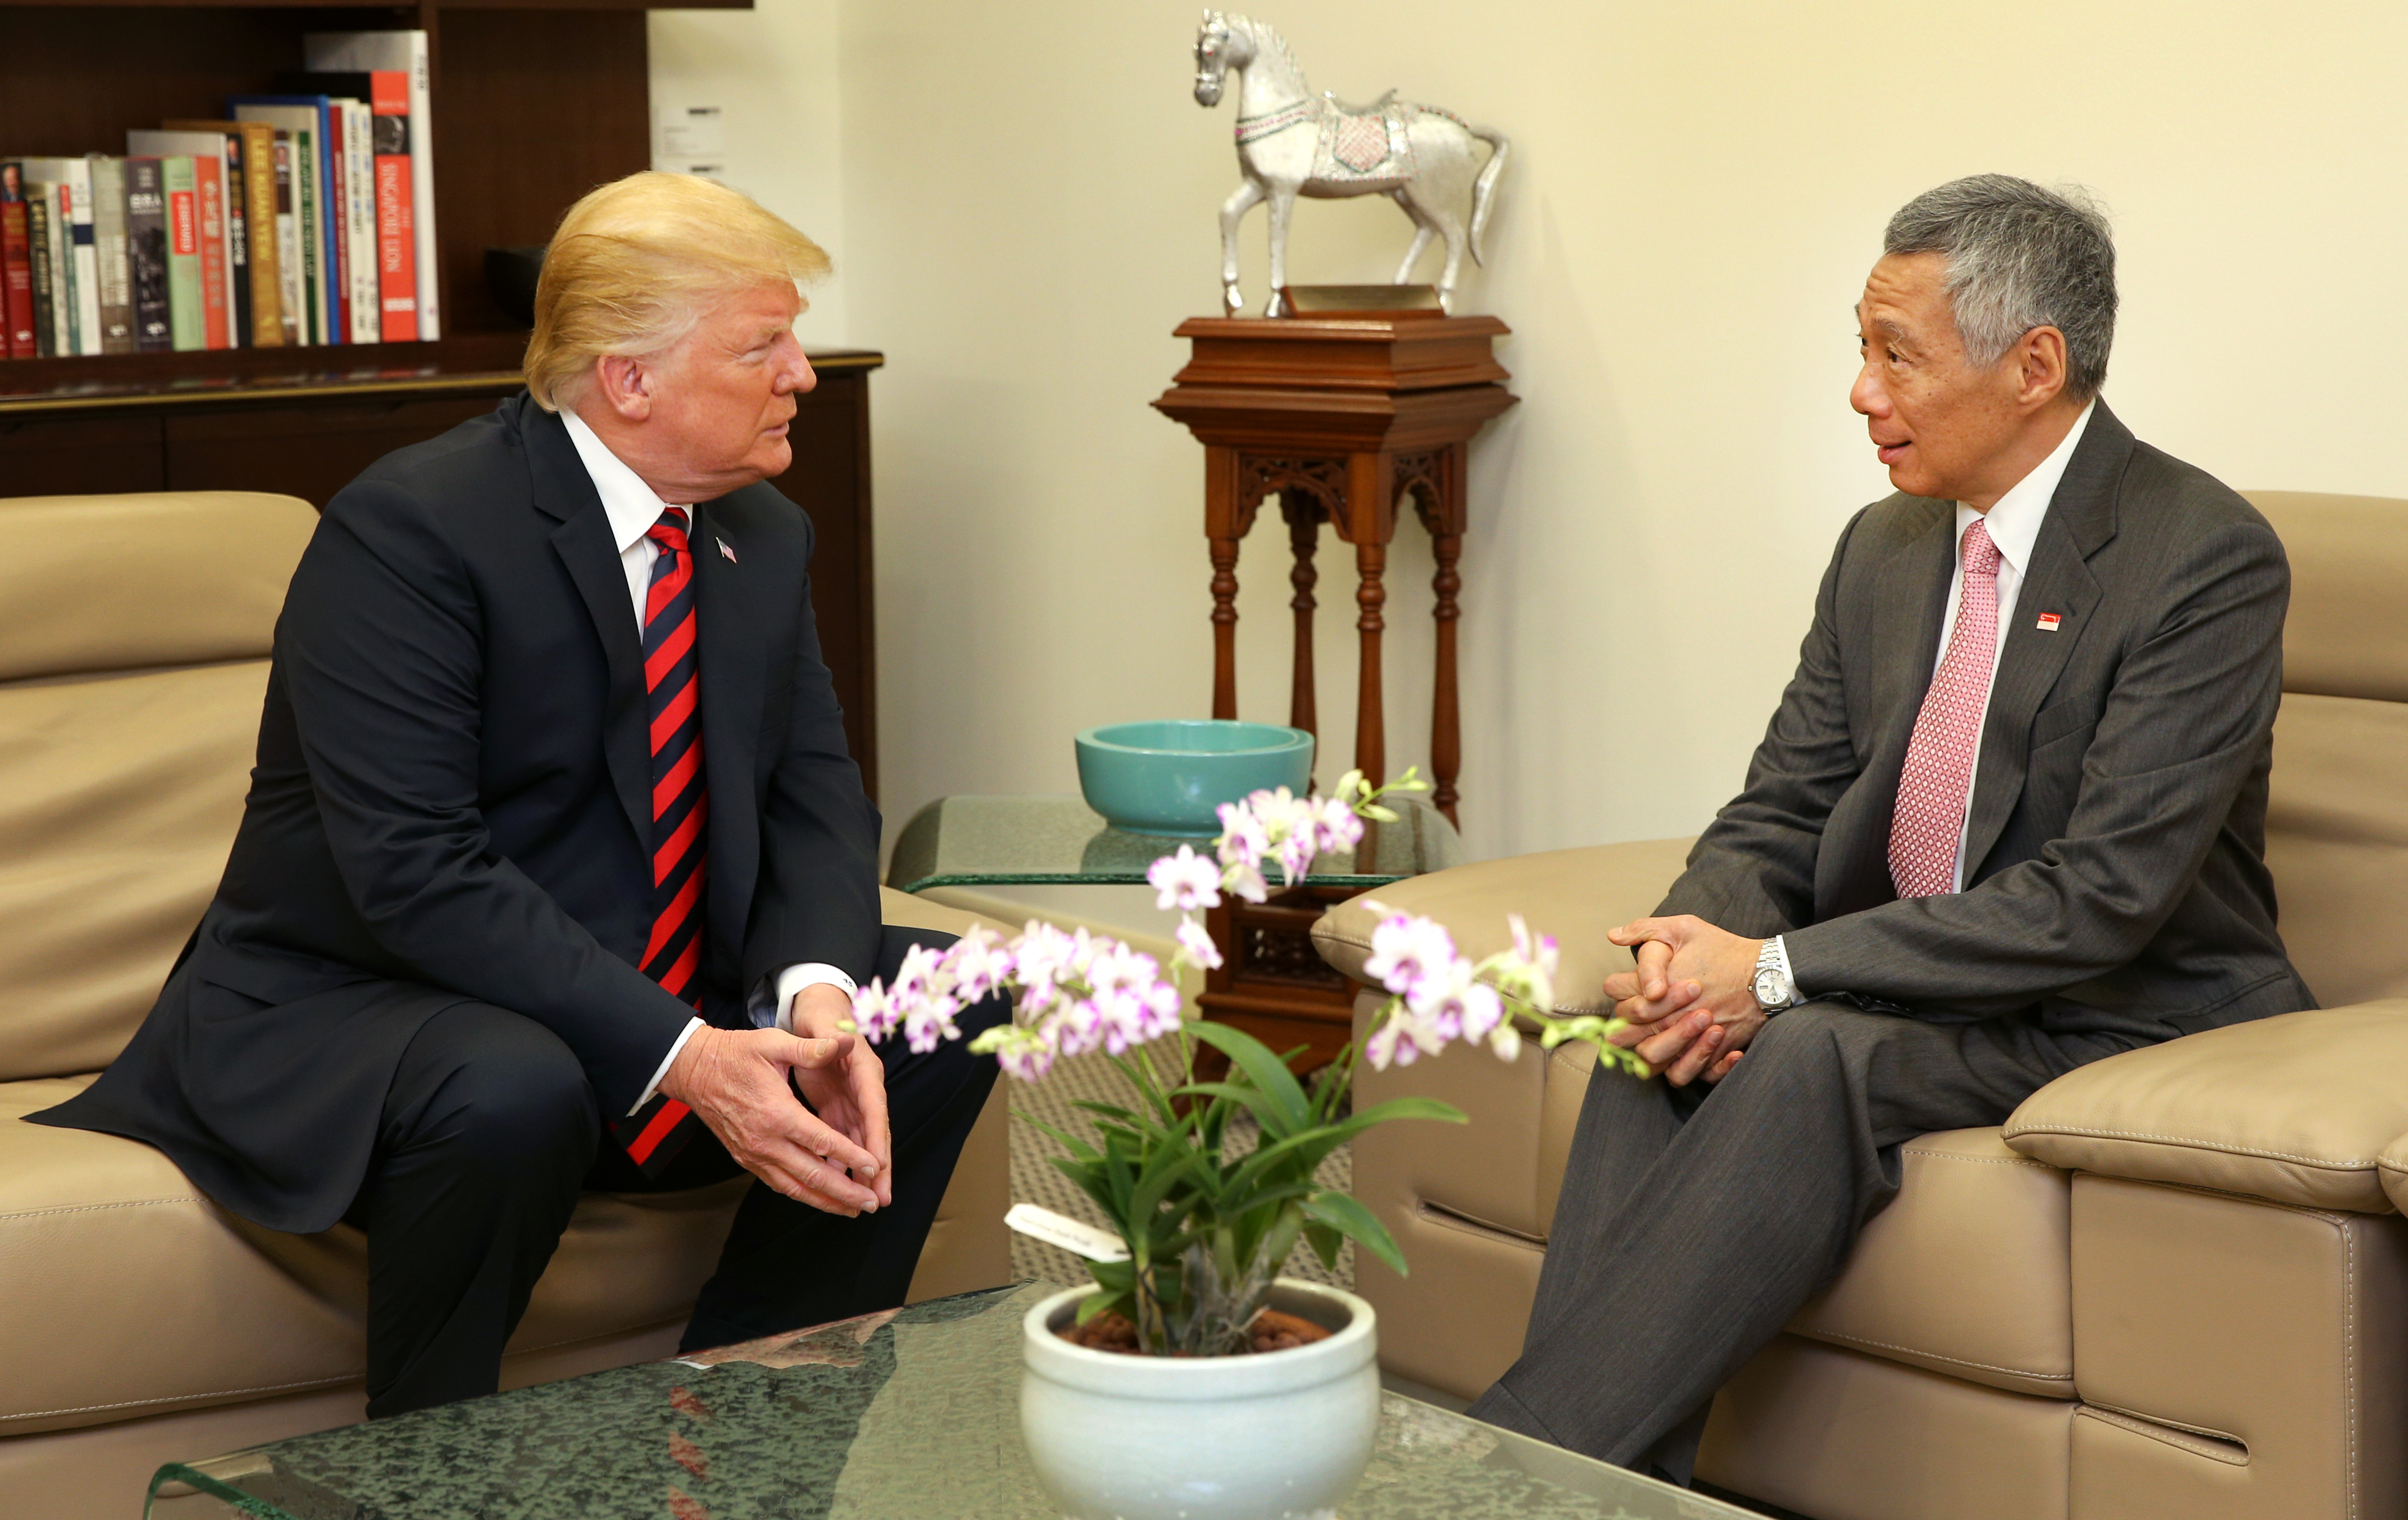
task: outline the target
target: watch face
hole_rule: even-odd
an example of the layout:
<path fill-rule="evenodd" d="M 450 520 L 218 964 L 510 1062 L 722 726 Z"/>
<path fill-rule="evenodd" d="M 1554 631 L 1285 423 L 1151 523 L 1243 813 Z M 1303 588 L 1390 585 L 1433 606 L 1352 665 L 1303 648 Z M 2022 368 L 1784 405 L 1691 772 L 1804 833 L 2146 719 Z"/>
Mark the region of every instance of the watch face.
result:
<path fill-rule="evenodd" d="M 1770 1007 L 1784 1000 L 1777 969 L 1766 968 L 1758 971 L 1754 982 L 1754 994 L 1760 1006 Z"/>

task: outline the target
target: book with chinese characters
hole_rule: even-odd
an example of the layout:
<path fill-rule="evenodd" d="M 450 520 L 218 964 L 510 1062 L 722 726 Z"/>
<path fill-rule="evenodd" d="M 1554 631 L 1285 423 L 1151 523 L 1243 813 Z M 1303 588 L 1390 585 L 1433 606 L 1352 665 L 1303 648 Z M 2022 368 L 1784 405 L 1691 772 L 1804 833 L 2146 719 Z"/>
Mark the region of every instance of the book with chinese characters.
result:
<path fill-rule="evenodd" d="M 57 253 L 58 265 L 53 277 L 60 294 L 58 351 L 62 355 L 89 355 L 101 353 L 95 207 L 93 194 L 93 159 L 83 157 L 56 157 L 22 160 L 28 185 L 44 185 L 55 198 L 56 223 L 62 245 Z"/>
<path fill-rule="evenodd" d="M 108 354 L 135 352 L 133 296 L 126 211 L 124 160 L 96 155 L 88 159 L 92 185 L 98 348 L 93 351 Z"/>
<path fill-rule="evenodd" d="M 136 351 L 163 351 L 175 348 L 168 284 L 168 232 L 162 161 L 154 157 L 130 156 L 122 160 Z"/>
<path fill-rule="evenodd" d="M 193 199 L 192 255 L 196 259 L 200 347 L 213 350 L 232 347 L 235 335 L 231 245 L 226 199 L 226 138 L 218 131 L 133 130 L 126 134 L 128 154 L 160 157 L 171 177 L 183 173 L 171 166 L 177 160 L 189 159 Z M 174 260 L 184 253 L 184 239 L 177 202 L 178 185 L 168 183 L 171 243 L 170 284 L 171 303 L 182 299 L 186 286 Z M 174 312 L 179 348 L 183 348 L 184 319 Z"/>
<path fill-rule="evenodd" d="M 243 346 L 281 346 L 286 342 L 282 298 L 283 283 L 278 222 L 279 194 L 274 126 L 260 122 L 196 121 L 165 122 L 167 129 L 219 132 L 226 138 L 231 257 L 240 276 L 235 286 L 237 340 Z"/>

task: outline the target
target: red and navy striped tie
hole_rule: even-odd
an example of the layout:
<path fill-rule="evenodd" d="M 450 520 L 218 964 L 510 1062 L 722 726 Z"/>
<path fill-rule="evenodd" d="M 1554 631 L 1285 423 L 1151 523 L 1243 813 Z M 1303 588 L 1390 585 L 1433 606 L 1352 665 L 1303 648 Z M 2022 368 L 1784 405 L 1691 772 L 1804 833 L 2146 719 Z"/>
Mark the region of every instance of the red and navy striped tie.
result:
<path fill-rule="evenodd" d="M 642 642 L 648 695 L 653 818 L 652 834 L 652 927 L 639 968 L 667 992 L 700 1008 L 708 806 L 698 699 L 697 624 L 685 509 L 670 507 L 647 533 L 658 547 L 646 603 Z M 699 1126 L 688 1108 L 677 1100 L 657 1095 L 635 1114 L 612 1122 L 613 1135 L 647 1176 L 660 1172 Z"/>

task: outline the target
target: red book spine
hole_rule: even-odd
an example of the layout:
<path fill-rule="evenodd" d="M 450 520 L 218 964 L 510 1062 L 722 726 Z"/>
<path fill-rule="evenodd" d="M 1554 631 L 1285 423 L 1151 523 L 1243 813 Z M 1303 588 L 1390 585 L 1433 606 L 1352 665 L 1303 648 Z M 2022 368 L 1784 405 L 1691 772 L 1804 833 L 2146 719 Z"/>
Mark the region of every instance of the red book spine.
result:
<path fill-rule="evenodd" d="M 222 160 L 200 155 L 194 161 L 204 314 L 205 346 L 214 351 L 233 346 L 225 240 L 225 198 Z"/>
<path fill-rule="evenodd" d="M 381 338 L 388 343 L 419 339 L 414 201 L 408 126 L 408 73 L 401 70 L 378 70 L 371 73 L 379 282 Z"/>
<path fill-rule="evenodd" d="M 344 113 L 337 108 L 322 112 L 325 138 L 325 154 L 332 180 L 329 202 L 322 215 L 327 226 L 333 230 L 334 266 L 330 271 L 332 315 L 330 343 L 351 343 L 350 291 L 351 285 L 347 157 L 344 149 Z"/>
<path fill-rule="evenodd" d="M 36 354 L 32 256 L 28 210 L 22 194 L 22 171 L 9 165 L 14 177 L 0 181 L 0 323 L 5 323 L 5 355 L 8 358 L 34 358 Z"/>

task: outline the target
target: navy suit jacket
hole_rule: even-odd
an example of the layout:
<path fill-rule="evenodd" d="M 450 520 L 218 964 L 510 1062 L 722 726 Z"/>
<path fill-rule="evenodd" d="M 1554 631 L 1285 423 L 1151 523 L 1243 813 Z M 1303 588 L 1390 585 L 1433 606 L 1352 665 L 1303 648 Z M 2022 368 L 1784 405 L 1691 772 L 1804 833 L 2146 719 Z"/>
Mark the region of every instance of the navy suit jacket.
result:
<path fill-rule="evenodd" d="M 384 1094 L 408 1041 L 430 1016 L 466 999 L 493 1004 L 539 1021 L 580 1060 L 606 1115 L 631 1108 L 693 1012 L 636 968 L 650 930 L 651 764 L 638 631 L 608 517 L 561 420 L 520 394 L 482 418 L 380 461 L 332 500 L 295 573 L 278 625 L 253 780 L 224 878 L 189 948 L 127 1052 L 88 1092 L 38 1121 L 104 1130 L 158 1145 L 215 1199 L 280 1230 L 321 1229 L 340 1217 L 364 1178 Z M 880 823 L 849 754 L 809 601 L 810 522 L 793 503 L 764 483 L 696 507 L 694 529 L 703 741 L 710 806 L 703 1015 L 717 1025 L 744 1026 L 746 997 L 787 964 L 819 960 L 867 981 L 881 942 L 876 868 Z"/>

